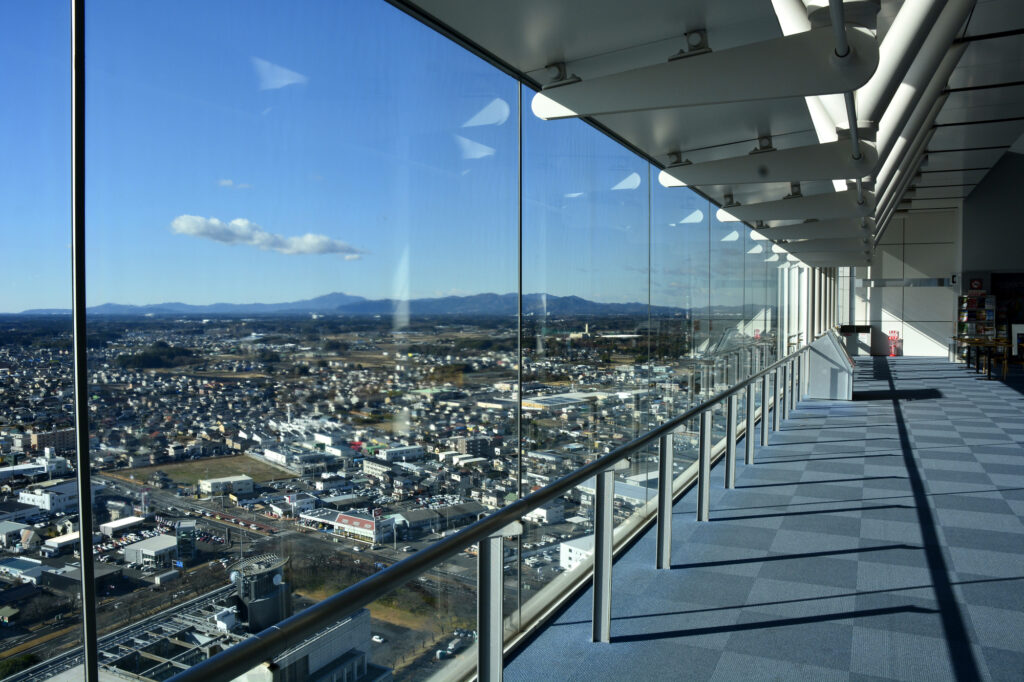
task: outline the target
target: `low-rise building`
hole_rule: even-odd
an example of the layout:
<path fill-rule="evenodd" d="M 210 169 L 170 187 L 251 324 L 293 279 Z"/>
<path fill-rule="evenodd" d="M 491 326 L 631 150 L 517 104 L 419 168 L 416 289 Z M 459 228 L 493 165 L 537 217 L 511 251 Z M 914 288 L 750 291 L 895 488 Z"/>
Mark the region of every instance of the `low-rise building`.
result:
<path fill-rule="evenodd" d="M 201 494 L 208 495 L 215 495 L 232 493 L 249 494 L 253 492 L 254 482 L 252 478 L 246 475 L 238 475 L 225 477 L 199 480 L 199 490 Z"/>
<path fill-rule="evenodd" d="M 300 518 L 323 529 L 328 529 L 335 534 L 356 539 L 375 544 L 391 539 L 394 532 L 394 522 L 392 518 L 354 512 L 338 512 L 330 509 L 320 508 L 301 514 Z"/>
<path fill-rule="evenodd" d="M 566 571 L 572 571 L 594 554 L 594 535 L 587 535 L 560 543 L 560 567 Z"/>
<path fill-rule="evenodd" d="M 124 557 L 125 563 L 136 563 L 147 567 L 166 568 L 171 566 L 173 561 L 178 558 L 178 542 L 175 536 L 160 534 L 126 546 Z"/>

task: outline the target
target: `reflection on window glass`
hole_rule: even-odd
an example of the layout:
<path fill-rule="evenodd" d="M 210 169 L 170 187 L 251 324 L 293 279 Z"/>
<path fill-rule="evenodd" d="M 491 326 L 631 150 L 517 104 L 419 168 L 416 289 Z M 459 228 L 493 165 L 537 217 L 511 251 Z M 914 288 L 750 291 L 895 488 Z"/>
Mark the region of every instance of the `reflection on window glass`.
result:
<path fill-rule="evenodd" d="M 233 643 L 396 562 L 517 497 L 518 83 L 386 3 L 191 3 L 170 13 L 147 3 L 90 3 L 87 16 L 89 289 L 93 412 L 97 477 L 97 572 L 108 571 L 115 599 L 98 604 L 102 636 L 159 611 L 168 633 L 144 656 L 101 644 L 103 666 L 156 680 L 189 642 Z M 332 656 L 300 657 L 287 665 L 389 670 L 398 678 L 422 678 L 469 645 L 475 630 L 475 559 L 467 552 L 399 588 L 303 646 Z M 192 663 L 204 658 L 205 646 L 185 655 Z"/>
<path fill-rule="evenodd" d="M 70 24 L 68 3 L 0 3 L 0 151 L 0 250 L 3 254 L 3 285 L 0 291 L 0 483 L 3 487 L 0 515 L 0 617 L 2 621 L 2 664 L 5 676 L 30 668 L 48 659 L 73 662 L 81 653 L 81 581 L 77 576 L 79 547 L 72 361 L 70 211 Z"/>
<path fill-rule="evenodd" d="M 649 389 L 654 371 L 649 361 L 649 180 L 648 165 L 600 132 L 578 120 L 542 121 L 526 110 L 523 120 L 523 387 L 522 410 L 523 456 L 522 485 L 524 493 L 544 486 L 652 427 L 659 417 L 652 412 Z M 522 543 L 521 591 L 525 602 L 564 571 L 571 571 L 593 555 L 593 511 L 596 482 L 591 479 L 528 520 Z M 648 490 L 642 483 L 656 464 L 638 455 L 616 483 L 616 519 L 623 519 L 647 502 Z"/>
<path fill-rule="evenodd" d="M 0 570 L 21 593 L 9 670 L 40 664 L 41 677 L 80 672 L 82 566 L 93 566 L 100 666 L 109 674 L 158 681 L 365 579 L 679 415 L 757 370 L 799 327 L 797 269 L 739 222 L 720 222 L 710 202 L 688 189 L 651 183 L 658 170 L 581 120 L 541 121 L 521 104 L 529 89 L 385 2 L 180 2 L 171 13 L 146 2 L 88 3 L 86 20 L 89 430 L 94 528 L 79 528 L 74 452 L 69 285 L 68 12 L 52 3 L 0 7 L 0 59 L 14 106 L 0 110 L 0 142 L 12 163 L 0 164 L 0 201 L 6 217 L 25 228 L 2 236 L 11 287 L 0 290 L 0 448 L 3 484 L 13 496 L 3 509 Z M 422 679 L 471 659 L 477 633 L 477 546 L 471 546 L 274 659 L 282 675 Z M 503 542 L 504 609 L 510 631 L 528 622 L 593 560 L 596 481 L 592 479 L 523 518 L 524 533 Z M 614 522 L 620 539 L 652 512 L 657 482 L 657 453 L 642 450 L 614 474 Z M 693 460 L 697 419 L 676 432 L 676 476 Z M 720 436 L 725 423 L 718 405 L 713 428 Z"/>

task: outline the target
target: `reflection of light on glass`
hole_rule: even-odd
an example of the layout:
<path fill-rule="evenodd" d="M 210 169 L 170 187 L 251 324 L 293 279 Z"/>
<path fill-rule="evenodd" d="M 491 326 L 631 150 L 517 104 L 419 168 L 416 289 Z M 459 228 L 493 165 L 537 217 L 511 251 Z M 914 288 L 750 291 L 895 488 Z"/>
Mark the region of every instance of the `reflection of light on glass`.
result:
<path fill-rule="evenodd" d="M 762 245 L 756 245 L 747 251 L 748 254 L 761 254 L 764 250 Z"/>
<path fill-rule="evenodd" d="M 772 247 L 772 252 L 775 253 L 786 253 L 786 250 L 781 246 L 777 244 L 773 244 Z"/>
<path fill-rule="evenodd" d="M 576 198 L 581 196 L 585 193 L 581 192 L 574 192 L 572 193 L 568 193 L 564 194 L 565 199 L 566 198 Z"/>
<path fill-rule="evenodd" d="M 397 330 L 407 327 L 409 323 L 410 273 L 410 258 L 408 245 L 405 246 L 401 259 L 394 270 L 392 299 L 395 303 L 393 318 L 393 329 Z"/>
<path fill-rule="evenodd" d="M 716 219 L 720 222 L 739 222 L 739 219 L 734 216 L 724 209 L 720 207 L 716 212 Z"/>
<path fill-rule="evenodd" d="M 531 109 L 538 118 L 545 120 L 577 116 L 575 112 L 553 100 L 542 93 L 536 93 L 531 102 Z"/>
<path fill-rule="evenodd" d="M 403 408 L 395 414 L 393 422 L 393 434 L 406 436 L 411 433 L 411 411 L 407 408 Z"/>
<path fill-rule="evenodd" d="M 679 180 L 664 170 L 659 172 L 658 178 L 659 184 L 666 188 L 677 187 L 687 187 L 686 183 Z"/>
<path fill-rule="evenodd" d="M 634 171 L 610 189 L 614 191 L 621 190 L 633 190 L 638 188 L 642 182 L 639 174 Z"/>
<path fill-rule="evenodd" d="M 774 254 L 769 257 L 765 259 L 765 262 L 776 262 L 780 260 L 779 256 L 778 254 Z"/>
<path fill-rule="evenodd" d="M 729 242 L 738 241 L 739 237 L 739 231 L 735 230 L 727 234 L 719 241 L 724 242 Z"/>
<path fill-rule="evenodd" d="M 496 98 L 468 120 L 461 126 L 464 128 L 491 125 L 501 125 L 506 122 L 510 114 L 510 108 L 507 102 L 500 98 Z"/>
<path fill-rule="evenodd" d="M 769 238 L 759 232 L 755 230 L 751 230 L 751 236 L 752 240 L 757 241 L 767 240 Z"/>
<path fill-rule="evenodd" d="M 490 147 L 458 135 L 454 135 L 455 140 L 459 148 L 462 159 L 475 159 L 484 158 L 495 154 L 495 149 Z"/>
<path fill-rule="evenodd" d="M 787 254 L 787 260 L 791 262 L 798 262 L 799 260 L 797 257 L 791 254 Z"/>
<path fill-rule="evenodd" d="M 696 209 L 683 218 L 680 222 L 680 224 L 690 224 L 702 222 L 704 218 L 703 212 L 699 209 Z"/>

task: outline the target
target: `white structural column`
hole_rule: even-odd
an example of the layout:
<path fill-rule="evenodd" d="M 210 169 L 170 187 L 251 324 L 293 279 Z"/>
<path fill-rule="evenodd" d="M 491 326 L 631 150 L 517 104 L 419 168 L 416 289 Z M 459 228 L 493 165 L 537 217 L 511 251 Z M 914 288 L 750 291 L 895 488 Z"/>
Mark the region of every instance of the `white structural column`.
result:
<path fill-rule="evenodd" d="M 945 0 L 906 0 L 888 29 L 879 49 L 879 64 L 870 81 L 856 92 L 858 116 L 861 120 L 877 123 L 887 105 L 905 76 L 913 60 L 945 4 Z"/>
<path fill-rule="evenodd" d="M 966 43 L 951 46 L 943 58 L 903 129 L 892 143 L 888 156 L 882 160 L 876 179 L 876 195 L 881 201 L 881 196 L 889 182 L 895 169 L 905 157 L 908 146 L 923 128 L 930 126 L 946 98 L 942 93 L 952 73 L 967 47 Z"/>
<path fill-rule="evenodd" d="M 914 109 L 938 68 L 955 37 L 975 4 L 975 0 L 947 0 L 945 6 L 923 42 L 920 50 L 910 66 L 904 79 L 893 95 L 879 121 L 877 137 L 877 150 L 882 164 L 891 151 L 896 140 L 903 131 Z"/>

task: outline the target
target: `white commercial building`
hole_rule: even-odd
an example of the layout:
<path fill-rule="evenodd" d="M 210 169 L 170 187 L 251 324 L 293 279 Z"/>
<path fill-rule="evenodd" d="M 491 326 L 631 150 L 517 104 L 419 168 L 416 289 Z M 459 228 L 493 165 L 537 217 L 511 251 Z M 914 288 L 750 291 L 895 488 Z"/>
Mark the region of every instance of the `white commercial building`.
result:
<path fill-rule="evenodd" d="M 35 507 L 41 510 L 52 513 L 73 513 L 78 511 L 78 498 L 77 481 L 65 481 L 53 484 L 47 483 L 39 484 L 23 490 L 19 494 L 18 501 Z M 94 492 L 101 487 L 94 484 L 93 488 Z"/>
<path fill-rule="evenodd" d="M 248 494 L 253 492 L 254 482 L 251 477 L 244 475 L 238 475 L 211 479 L 203 479 L 199 480 L 199 489 L 201 494 L 209 495 L 233 493 Z"/>
<path fill-rule="evenodd" d="M 178 551 L 177 538 L 171 535 L 161 534 L 126 546 L 124 557 L 125 563 L 135 563 L 150 567 L 169 567 L 174 560 L 178 558 Z"/>
<path fill-rule="evenodd" d="M 131 516 L 107 522 L 100 525 L 100 530 L 103 536 L 112 537 L 117 534 L 123 533 L 130 528 L 140 525 L 145 522 L 144 518 L 136 516 Z"/>
<path fill-rule="evenodd" d="M 594 535 L 587 535 L 560 543 L 560 567 L 566 571 L 572 571 L 594 554 Z"/>
<path fill-rule="evenodd" d="M 57 476 L 62 476 L 72 471 L 69 461 L 63 457 L 52 456 L 49 451 L 47 454 L 19 464 L 0 468 L 0 481 L 4 481 L 19 475 L 28 476 L 38 476 L 42 475 Z"/>
<path fill-rule="evenodd" d="M 357 539 L 371 543 L 378 543 L 391 538 L 394 527 L 394 519 L 352 512 L 346 513 L 324 508 L 320 508 L 301 514 L 300 518 L 324 528 L 329 527 L 336 534 Z"/>
<path fill-rule="evenodd" d="M 425 454 L 424 446 L 399 446 L 378 450 L 375 458 L 388 462 L 398 462 L 422 459 Z"/>

